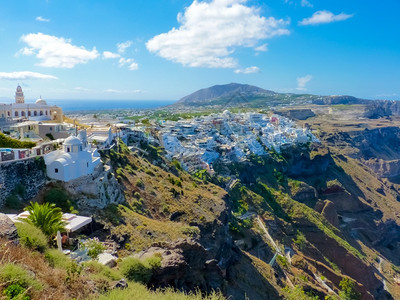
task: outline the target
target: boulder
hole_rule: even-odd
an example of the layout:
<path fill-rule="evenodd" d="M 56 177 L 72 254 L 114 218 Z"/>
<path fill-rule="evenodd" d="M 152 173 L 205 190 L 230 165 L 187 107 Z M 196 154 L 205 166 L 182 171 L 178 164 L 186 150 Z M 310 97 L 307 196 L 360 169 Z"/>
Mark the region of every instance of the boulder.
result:
<path fill-rule="evenodd" d="M 180 239 L 171 243 L 164 243 L 156 244 L 152 247 L 135 255 L 136 258 L 144 259 L 159 254 L 162 258 L 161 267 L 154 271 L 151 284 L 158 288 L 164 288 L 170 286 L 186 291 L 193 291 L 197 287 L 204 291 L 210 292 L 221 288 L 225 282 L 223 272 L 220 267 L 221 263 L 214 259 L 209 259 L 207 251 L 201 244 L 191 239 Z"/>
<path fill-rule="evenodd" d="M 5 214 L 0 213 L 0 238 L 5 238 L 9 240 L 18 240 L 18 235 L 17 230 L 12 220 Z"/>
<path fill-rule="evenodd" d="M 116 288 L 120 289 L 124 289 L 128 287 L 128 284 L 125 279 L 122 279 L 118 281 L 110 288 L 112 289 L 116 289 Z"/>
<path fill-rule="evenodd" d="M 101 253 L 98 257 L 98 261 L 100 264 L 105 265 L 111 268 L 115 266 L 116 266 L 117 262 L 116 264 L 117 257 L 113 256 L 112 254 L 106 253 Z"/>

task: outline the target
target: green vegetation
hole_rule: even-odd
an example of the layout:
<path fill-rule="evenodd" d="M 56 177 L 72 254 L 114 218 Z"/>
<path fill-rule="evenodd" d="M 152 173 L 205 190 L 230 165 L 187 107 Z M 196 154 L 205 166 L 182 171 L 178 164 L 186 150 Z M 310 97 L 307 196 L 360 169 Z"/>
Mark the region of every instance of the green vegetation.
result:
<path fill-rule="evenodd" d="M 47 133 L 46 136 L 47 137 L 51 140 L 55 140 L 54 136 L 50 133 Z"/>
<path fill-rule="evenodd" d="M 11 193 L 6 199 L 5 203 L 8 208 L 16 209 L 20 209 L 21 207 L 21 199 L 24 199 L 26 196 L 26 188 L 24 184 L 20 182 L 20 183 L 17 184 L 14 189 Z"/>
<path fill-rule="evenodd" d="M 29 300 L 31 299 L 30 296 L 26 295 L 26 293 L 27 289 L 18 284 L 10 284 L 3 292 L 3 293 L 7 298 L 7 300 L 18 300 L 16 299 L 23 300 Z"/>
<path fill-rule="evenodd" d="M 339 292 L 339 297 L 344 300 L 356 300 L 361 299 L 361 295 L 356 289 L 356 285 L 354 281 L 348 278 L 343 278 L 340 283 L 339 285 L 341 289 L 340 294 Z"/>
<path fill-rule="evenodd" d="M 35 144 L 37 143 L 31 142 L 20 141 L 7 136 L 0 132 L 0 148 L 31 148 L 37 145 Z"/>
<path fill-rule="evenodd" d="M 183 226 L 181 229 L 182 233 L 188 236 L 195 237 L 199 235 L 200 233 L 200 229 L 198 227 L 194 226 Z"/>
<path fill-rule="evenodd" d="M 186 294 L 182 292 L 178 292 L 170 288 L 162 290 L 154 291 L 149 290 L 143 285 L 139 283 L 131 282 L 127 289 L 115 289 L 111 291 L 104 295 L 100 296 L 99 300 L 119 300 L 123 299 L 138 300 L 224 300 L 225 298 L 221 293 L 213 292 L 207 296 L 203 296 L 199 290 L 199 292 Z"/>
<path fill-rule="evenodd" d="M 85 270 L 92 274 L 92 278 L 100 280 L 100 279 L 108 281 L 114 281 L 119 280 L 123 277 L 122 276 L 116 269 L 113 269 L 100 263 L 96 261 L 88 261 L 83 264 Z"/>
<path fill-rule="evenodd" d="M 300 250 L 304 250 L 304 249 L 306 246 L 307 242 L 306 238 L 302 232 L 298 231 L 297 232 L 296 239 L 293 240 L 296 245 Z"/>
<path fill-rule="evenodd" d="M 37 291 L 41 290 L 43 287 L 29 272 L 20 265 L 11 263 L 8 263 L 0 266 L 0 282 L 7 282 L 8 286 L 16 284 L 26 289 L 31 288 Z"/>
<path fill-rule="evenodd" d="M 121 272 L 128 280 L 138 282 L 144 283 L 148 283 L 152 275 L 153 270 L 161 266 L 161 257 L 157 256 L 153 256 L 143 260 L 131 257 L 126 258 L 120 262 L 119 267 Z"/>
<path fill-rule="evenodd" d="M 318 296 L 314 296 L 309 294 L 305 292 L 301 286 L 297 285 L 293 288 L 285 287 L 284 290 L 286 292 L 286 296 L 285 299 L 288 300 L 318 300 L 319 298 Z"/>
<path fill-rule="evenodd" d="M 64 211 L 67 212 L 73 213 L 77 213 L 75 200 L 73 201 L 69 193 L 61 186 L 54 186 L 49 189 L 45 192 L 43 197 L 45 202 L 51 203 L 60 208 Z"/>
<path fill-rule="evenodd" d="M 45 258 L 51 267 L 56 268 L 67 270 L 70 266 L 73 263 L 71 259 L 57 249 L 48 249 L 45 253 Z"/>
<path fill-rule="evenodd" d="M 106 250 L 105 246 L 97 239 L 99 238 L 91 238 L 93 239 L 88 239 L 82 242 L 80 245 L 82 249 L 86 249 L 87 251 L 87 255 L 93 259 L 97 259 L 98 255 L 102 253 L 105 249 Z"/>
<path fill-rule="evenodd" d="M 49 203 L 40 204 L 31 202 L 30 205 L 25 208 L 30 214 L 27 218 L 22 220 L 35 226 L 40 229 L 44 234 L 50 238 L 56 235 L 57 231 L 64 231 L 65 224 L 62 220 L 62 213 L 61 209 L 55 206 L 55 204 Z"/>
<path fill-rule="evenodd" d="M 15 225 L 17 229 L 20 243 L 25 247 L 30 248 L 28 249 L 36 250 L 43 253 L 47 249 L 48 245 L 48 239 L 44 233 L 40 229 L 33 225 L 25 222 L 16 222 Z"/>

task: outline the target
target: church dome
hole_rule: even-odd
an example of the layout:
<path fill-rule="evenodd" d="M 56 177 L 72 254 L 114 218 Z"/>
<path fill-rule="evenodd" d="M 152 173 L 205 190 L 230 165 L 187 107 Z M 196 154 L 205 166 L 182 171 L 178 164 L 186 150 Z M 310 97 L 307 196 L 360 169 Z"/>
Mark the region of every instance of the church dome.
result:
<path fill-rule="evenodd" d="M 44 99 L 40 98 L 38 99 L 37 99 L 35 103 L 39 105 L 47 105 L 47 103 Z"/>
<path fill-rule="evenodd" d="M 66 139 L 65 138 L 64 145 L 67 146 L 74 146 L 78 145 L 76 146 L 82 145 L 82 143 L 80 139 L 75 136 L 71 136 Z"/>

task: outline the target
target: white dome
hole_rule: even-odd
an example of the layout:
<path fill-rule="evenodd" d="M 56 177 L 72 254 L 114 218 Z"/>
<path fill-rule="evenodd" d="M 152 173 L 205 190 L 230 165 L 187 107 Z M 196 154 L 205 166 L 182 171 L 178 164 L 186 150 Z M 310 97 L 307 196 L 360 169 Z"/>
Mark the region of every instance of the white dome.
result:
<path fill-rule="evenodd" d="M 37 99 L 35 103 L 41 105 L 47 105 L 47 103 L 44 99 L 38 98 L 40 99 Z"/>
<path fill-rule="evenodd" d="M 72 146 L 77 145 L 82 145 L 82 143 L 80 139 L 75 136 L 71 136 L 66 139 L 65 138 L 64 145 Z"/>

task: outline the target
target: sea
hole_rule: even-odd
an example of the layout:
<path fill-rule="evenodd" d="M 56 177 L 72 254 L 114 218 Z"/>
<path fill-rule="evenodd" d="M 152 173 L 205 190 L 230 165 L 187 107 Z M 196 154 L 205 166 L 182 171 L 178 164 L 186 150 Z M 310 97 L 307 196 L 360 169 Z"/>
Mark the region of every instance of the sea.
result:
<path fill-rule="evenodd" d="M 173 104 L 177 100 L 49 100 L 46 102 L 50 105 L 56 105 L 62 108 L 64 112 L 83 111 L 110 110 L 115 109 L 152 109 Z"/>

